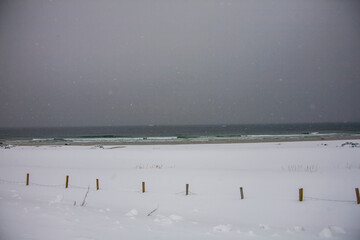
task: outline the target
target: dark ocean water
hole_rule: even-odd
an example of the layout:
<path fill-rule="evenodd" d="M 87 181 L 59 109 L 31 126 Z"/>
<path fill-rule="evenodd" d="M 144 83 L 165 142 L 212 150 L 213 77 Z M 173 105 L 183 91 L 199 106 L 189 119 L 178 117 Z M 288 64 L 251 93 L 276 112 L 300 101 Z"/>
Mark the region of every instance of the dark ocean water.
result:
<path fill-rule="evenodd" d="M 269 139 L 307 138 L 311 136 L 360 136 L 360 123 L 318 123 L 314 124 L 280 124 L 246 125 L 204 125 L 182 126 L 143 126 L 99 127 L 73 127 L 51 128 L 0 128 L 0 141 L 27 142 L 44 142 L 48 143 L 55 142 L 77 142 L 81 143 L 104 142 L 127 143 L 193 141 L 204 142 L 222 140 L 254 140 Z"/>

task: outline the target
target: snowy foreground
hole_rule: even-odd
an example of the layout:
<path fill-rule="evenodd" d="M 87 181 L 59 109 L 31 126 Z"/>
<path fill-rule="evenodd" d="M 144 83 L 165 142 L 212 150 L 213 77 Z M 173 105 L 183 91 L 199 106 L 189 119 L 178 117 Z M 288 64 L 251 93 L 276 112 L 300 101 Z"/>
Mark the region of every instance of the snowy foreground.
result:
<path fill-rule="evenodd" d="M 49 240 L 56 239 L 268 239 L 360 239 L 360 205 L 356 204 L 355 188 L 360 186 L 360 146 L 347 144 L 342 146 L 346 141 L 323 141 L 319 142 L 264 143 L 197 145 L 107 146 L 103 148 L 90 146 L 43 146 L 39 147 L 19 146 L 8 149 L 0 148 L 0 240 L 37 239 Z M 304 188 L 304 201 L 299 203 L 299 188 Z M 30 185 L 25 187 L 26 173 L 30 173 Z M 185 184 L 190 184 L 190 194 L 185 196 Z M 69 188 L 65 189 L 65 176 L 69 175 Z M 240 198 L 240 186 L 244 189 L 244 200 Z M 96 191 L 96 179 L 100 181 L 100 190 Z M 146 183 L 146 192 L 142 193 L 142 181 Z M 88 185 L 90 189 L 85 198 Z"/>

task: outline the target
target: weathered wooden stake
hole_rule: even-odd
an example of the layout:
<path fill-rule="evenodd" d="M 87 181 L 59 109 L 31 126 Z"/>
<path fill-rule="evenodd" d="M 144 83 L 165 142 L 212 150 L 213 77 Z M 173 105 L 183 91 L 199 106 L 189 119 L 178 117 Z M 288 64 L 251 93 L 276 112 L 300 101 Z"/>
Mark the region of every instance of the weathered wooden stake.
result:
<path fill-rule="evenodd" d="M 29 173 L 27 173 L 26 182 L 26 186 L 30 185 L 29 184 Z"/>
<path fill-rule="evenodd" d="M 302 202 L 303 200 L 303 188 L 300 188 L 299 191 L 299 201 Z"/>
<path fill-rule="evenodd" d="M 186 184 L 186 195 L 190 194 L 189 193 L 189 184 Z"/>
<path fill-rule="evenodd" d="M 357 199 L 357 204 L 360 204 L 360 199 L 359 188 L 355 188 L 356 195 Z"/>
<path fill-rule="evenodd" d="M 142 193 L 145 193 L 145 182 L 142 182 Z"/>
<path fill-rule="evenodd" d="M 68 174 L 66 177 L 66 181 L 65 188 L 68 188 L 69 178 Z"/>
<path fill-rule="evenodd" d="M 96 182 L 97 190 L 99 190 L 99 179 L 96 179 Z"/>
<path fill-rule="evenodd" d="M 244 199 L 243 189 L 244 188 L 240 187 L 240 191 L 241 199 Z"/>

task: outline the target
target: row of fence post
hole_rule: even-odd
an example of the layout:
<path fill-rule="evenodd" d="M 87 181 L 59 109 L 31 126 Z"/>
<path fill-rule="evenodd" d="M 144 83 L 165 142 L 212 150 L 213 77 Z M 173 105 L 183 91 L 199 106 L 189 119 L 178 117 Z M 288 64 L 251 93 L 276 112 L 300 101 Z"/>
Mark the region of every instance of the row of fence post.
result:
<path fill-rule="evenodd" d="M 360 197 L 359 188 L 355 188 L 355 192 L 357 201 L 357 204 L 360 204 Z M 299 191 L 299 200 L 301 203 L 304 199 L 303 188 L 300 188 Z"/>
<path fill-rule="evenodd" d="M 301 203 L 304 199 L 304 193 L 303 188 L 300 188 L 299 191 L 299 200 Z M 355 192 L 357 200 L 357 204 L 360 204 L 360 197 L 359 188 L 355 188 Z M 69 176 L 67 175 L 66 177 L 65 188 L 68 188 L 69 186 Z M 244 199 L 244 196 L 243 187 L 240 187 L 240 195 L 241 199 Z M 186 188 L 185 195 L 189 195 L 189 184 L 186 184 Z M 26 180 L 26 186 L 28 186 L 30 182 L 29 181 L 29 173 L 27 173 Z M 145 182 L 142 182 L 142 193 L 145 193 Z M 96 189 L 99 190 L 99 179 L 96 179 Z"/>
<path fill-rule="evenodd" d="M 26 186 L 29 186 L 30 184 L 30 180 L 29 182 L 30 177 L 29 173 L 27 173 L 26 180 Z M 65 184 L 65 188 L 68 188 L 69 186 L 69 177 L 67 174 Z M 96 179 L 96 189 L 98 190 L 100 189 L 99 184 L 99 179 Z"/>

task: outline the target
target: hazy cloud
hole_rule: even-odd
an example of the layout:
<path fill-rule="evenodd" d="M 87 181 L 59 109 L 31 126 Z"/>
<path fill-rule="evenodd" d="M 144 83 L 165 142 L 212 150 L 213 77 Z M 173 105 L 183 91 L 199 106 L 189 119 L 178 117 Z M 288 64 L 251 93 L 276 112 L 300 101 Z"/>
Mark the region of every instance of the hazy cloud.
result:
<path fill-rule="evenodd" d="M 360 10 L 360 1 L 320 0 L 278 0 L 216 1 L 212 0 L 188 1 L 70 1 L 62 0 L 44 1 L 36 0 L 30 1 L 10 0 L 0 2 L 0 112 L 0 126 L 64 126 L 97 125 L 245 123 L 329 122 L 340 121 L 360 121 Z"/>

